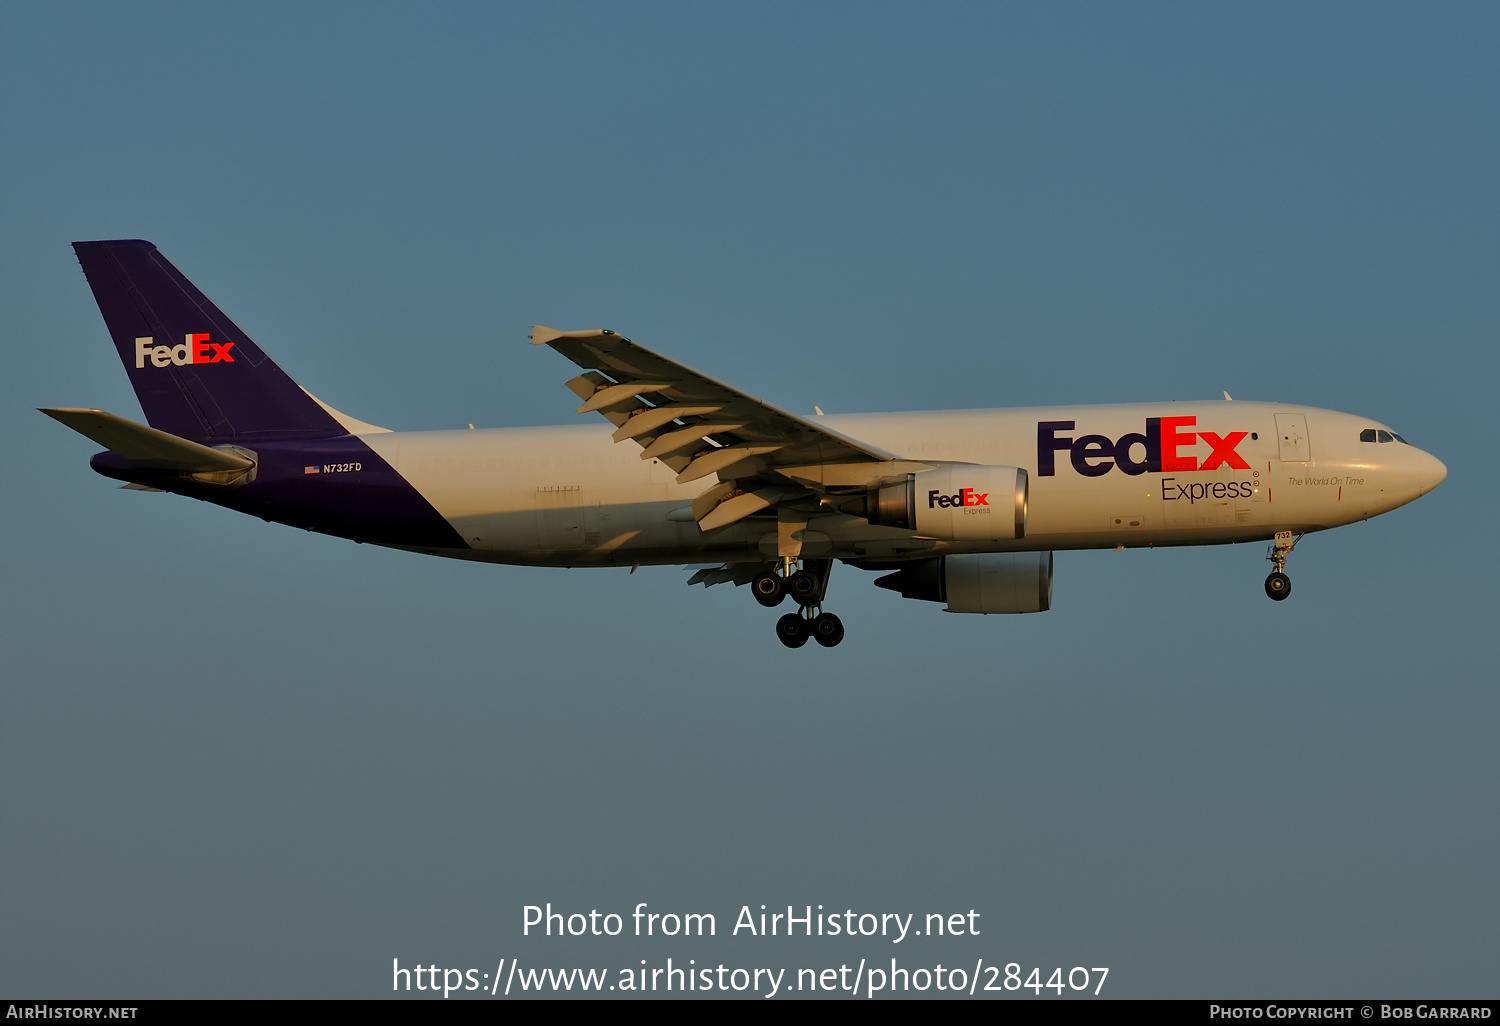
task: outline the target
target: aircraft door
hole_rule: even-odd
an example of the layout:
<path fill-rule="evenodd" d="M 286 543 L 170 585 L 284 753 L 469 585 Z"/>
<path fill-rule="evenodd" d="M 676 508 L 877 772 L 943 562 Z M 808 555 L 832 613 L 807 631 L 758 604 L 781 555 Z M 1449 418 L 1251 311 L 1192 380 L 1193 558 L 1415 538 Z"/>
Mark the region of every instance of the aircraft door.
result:
<path fill-rule="evenodd" d="M 536 518 L 539 549 L 547 550 L 578 549 L 583 546 L 583 512 L 579 486 L 540 486 L 536 492 Z"/>
<path fill-rule="evenodd" d="M 1284 462 L 1310 462 L 1310 447 L 1305 414 L 1277 413 L 1275 417 L 1279 442 L 1279 459 Z"/>

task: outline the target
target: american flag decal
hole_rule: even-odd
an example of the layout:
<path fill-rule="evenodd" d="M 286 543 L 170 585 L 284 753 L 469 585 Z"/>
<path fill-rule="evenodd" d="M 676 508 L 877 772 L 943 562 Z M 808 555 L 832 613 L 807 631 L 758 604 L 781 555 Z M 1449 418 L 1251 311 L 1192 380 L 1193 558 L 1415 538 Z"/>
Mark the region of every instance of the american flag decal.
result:
<path fill-rule="evenodd" d="M 320 474 L 320 470 L 319 466 L 304 466 L 304 475 Z"/>

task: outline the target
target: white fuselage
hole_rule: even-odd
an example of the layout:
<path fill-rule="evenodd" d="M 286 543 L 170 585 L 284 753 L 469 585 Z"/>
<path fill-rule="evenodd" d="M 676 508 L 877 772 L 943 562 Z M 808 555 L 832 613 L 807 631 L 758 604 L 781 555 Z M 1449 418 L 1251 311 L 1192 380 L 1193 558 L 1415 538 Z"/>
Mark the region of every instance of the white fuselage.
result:
<path fill-rule="evenodd" d="M 831 510 L 810 520 L 803 535 L 802 555 L 818 558 L 906 559 L 941 553 L 1229 543 L 1271 538 L 1277 531 L 1310 532 L 1370 518 L 1414 500 L 1441 482 L 1447 472 L 1439 460 L 1404 442 L 1361 441 L 1361 432 L 1389 430 L 1366 417 L 1274 403 L 1211 401 L 1097 406 L 826 416 L 818 423 L 908 460 L 1022 467 L 1030 474 L 1029 511 L 1024 539 L 987 543 L 943 542 Z M 559 427 L 365 434 L 361 439 L 414 486 L 472 547 L 438 553 L 495 562 L 561 566 L 697 563 L 775 558 L 776 522 L 754 517 L 705 534 L 689 509 L 692 500 L 718 481 L 711 477 L 679 486 L 671 469 L 655 460 L 640 460 L 638 445 L 612 443 L 607 424 Z M 1170 447 L 1162 469 L 1144 469 L 1141 439 L 1148 417 L 1188 426 L 1193 442 Z M 1075 451 L 1066 446 L 1092 435 L 1127 447 L 1128 474 L 1102 442 Z M 1053 473 L 1047 473 L 1037 425 L 1070 423 L 1071 429 L 1051 429 Z M 1245 435 L 1218 459 L 1204 432 L 1223 440 Z"/>

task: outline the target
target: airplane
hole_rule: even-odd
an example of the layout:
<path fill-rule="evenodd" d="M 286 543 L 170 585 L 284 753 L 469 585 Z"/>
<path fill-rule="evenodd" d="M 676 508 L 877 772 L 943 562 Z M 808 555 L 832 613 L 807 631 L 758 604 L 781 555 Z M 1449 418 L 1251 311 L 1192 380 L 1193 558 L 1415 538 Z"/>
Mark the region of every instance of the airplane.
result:
<path fill-rule="evenodd" d="M 306 530 L 425 554 L 495 563 L 558 567 L 699 566 L 688 584 L 747 586 L 761 606 L 796 605 L 776 621 L 776 637 L 788 647 L 839 645 L 845 633 L 841 619 L 822 608 L 834 562 L 881 573 L 874 585 L 957 613 L 1020 614 L 1050 608 L 1055 551 L 1271 541 L 1265 593 L 1278 602 L 1291 594 L 1286 559 L 1304 535 L 1370 518 L 1413 501 L 1445 480 L 1446 466 L 1383 423 L 1354 415 L 1289 404 L 1224 400 L 1037 408 L 798 416 L 655 353 L 608 329 L 561 331 L 534 325 L 530 336 L 582 370 L 565 383 L 591 422 L 572 426 L 396 432 L 343 415 L 300 387 L 148 241 L 74 242 L 78 259 L 143 410 L 147 425 L 96 409 L 48 408 L 41 411 L 105 447 L 89 465 L 130 489 L 172 492 Z"/>

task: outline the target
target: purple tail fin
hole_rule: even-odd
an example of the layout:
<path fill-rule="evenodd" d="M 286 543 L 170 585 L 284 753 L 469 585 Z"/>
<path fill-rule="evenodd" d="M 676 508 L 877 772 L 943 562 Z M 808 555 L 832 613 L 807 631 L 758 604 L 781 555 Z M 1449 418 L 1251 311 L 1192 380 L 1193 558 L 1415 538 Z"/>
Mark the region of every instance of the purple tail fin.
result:
<path fill-rule="evenodd" d="M 273 362 L 149 242 L 138 240 L 74 242 L 76 253 L 150 426 L 197 441 L 261 440 L 334 437 L 348 432 Z"/>

